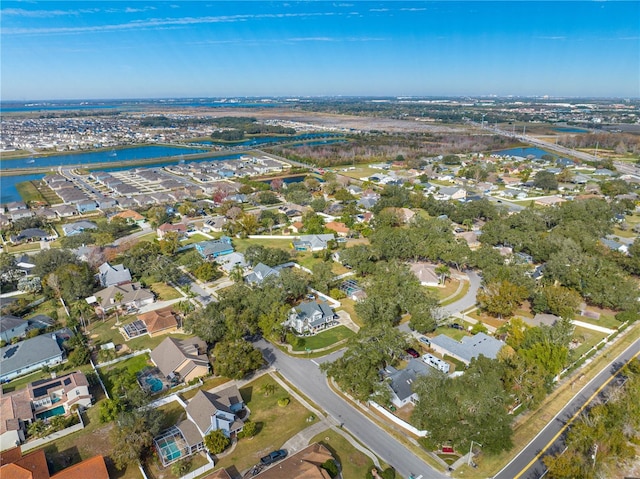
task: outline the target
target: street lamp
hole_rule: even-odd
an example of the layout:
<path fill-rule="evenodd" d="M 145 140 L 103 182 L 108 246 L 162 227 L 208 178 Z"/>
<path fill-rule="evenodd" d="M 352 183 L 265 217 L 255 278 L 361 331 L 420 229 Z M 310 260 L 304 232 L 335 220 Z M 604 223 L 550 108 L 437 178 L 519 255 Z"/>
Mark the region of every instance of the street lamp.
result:
<path fill-rule="evenodd" d="M 471 465 L 472 450 L 473 446 L 474 443 L 479 446 L 482 447 L 484 446 L 476 441 L 472 440 L 470 445 L 470 449 L 468 457 L 468 465 Z"/>

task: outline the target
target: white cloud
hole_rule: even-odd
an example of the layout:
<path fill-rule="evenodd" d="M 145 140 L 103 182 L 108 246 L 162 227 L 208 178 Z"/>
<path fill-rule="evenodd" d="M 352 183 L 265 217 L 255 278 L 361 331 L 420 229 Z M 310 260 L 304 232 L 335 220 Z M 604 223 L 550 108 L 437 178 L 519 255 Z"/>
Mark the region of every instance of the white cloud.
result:
<path fill-rule="evenodd" d="M 74 34 L 98 32 L 124 31 L 128 30 L 141 29 L 175 27 L 204 24 L 225 23 L 242 22 L 255 19 L 308 17 L 331 16 L 336 14 L 333 12 L 319 12 L 317 13 L 278 13 L 250 14 L 218 16 L 191 17 L 175 18 L 152 18 L 141 20 L 135 20 L 130 22 L 107 25 L 86 25 L 74 27 L 54 27 L 32 28 L 7 28 L 3 30 L 3 34 L 8 35 L 38 35 L 61 34 Z"/>

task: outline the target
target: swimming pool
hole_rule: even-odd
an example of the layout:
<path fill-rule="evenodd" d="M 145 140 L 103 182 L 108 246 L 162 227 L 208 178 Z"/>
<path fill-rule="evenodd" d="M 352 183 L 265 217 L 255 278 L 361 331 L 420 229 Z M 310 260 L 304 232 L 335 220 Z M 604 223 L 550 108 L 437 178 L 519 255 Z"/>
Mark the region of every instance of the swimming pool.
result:
<path fill-rule="evenodd" d="M 162 381 L 159 379 L 155 377 L 148 377 L 144 380 L 149 387 L 151 392 L 158 392 L 162 390 L 164 386 Z"/>
<path fill-rule="evenodd" d="M 56 416 L 65 414 L 65 410 L 64 406 L 61 405 L 49 410 L 44 411 L 36 414 L 36 418 L 41 419 L 45 419 Z"/>

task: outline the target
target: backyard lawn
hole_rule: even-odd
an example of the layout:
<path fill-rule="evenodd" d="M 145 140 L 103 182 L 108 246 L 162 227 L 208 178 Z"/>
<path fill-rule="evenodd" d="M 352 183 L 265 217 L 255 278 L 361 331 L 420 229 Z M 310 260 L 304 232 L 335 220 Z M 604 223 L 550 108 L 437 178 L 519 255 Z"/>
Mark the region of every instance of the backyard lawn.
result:
<path fill-rule="evenodd" d="M 234 466 L 240 472 L 245 471 L 257 463 L 261 457 L 273 450 L 279 448 L 290 438 L 300 431 L 315 423 L 316 419 L 308 421 L 311 413 L 267 375 L 259 378 L 240 389 L 244 401 L 251 413 L 250 420 L 256 423 L 258 431 L 257 435 L 250 439 L 243 439 L 239 440 L 234 450 L 226 456 L 220 458 L 215 466 L 228 468 Z M 275 392 L 266 397 L 263 392 L 263 387 L 267 384 L 272 384 L 276 386 Z M 278 400 L 289 396 L 291 401 L 286 407 L 279 407 Z M 360 477 L 358 476 L 344 476 L 348 477 Z"/>
<path fill-rule="evenodd" d="M 166 301 L 183 297 L 174 287 L 170 286 L 163 282 L 158 282 L 151 284 L 150 288 L 152 292 L 156 294 L 158 300 Z"/>
<path fill-rule="evenodd" d="M 356 334 L 353 331 L 345 326 L 340 325 L 312 336 L 306 337 L 304 339 L 304 345 L 293 347 L 293 351 L 303 351 L 307 349 L 314 350 L 324 348 L 332 345 L 344 339 L 350 338 Z"/>
<path fill-rule="evenodd" d="M 151 364 L 150 361 L 149 355 L 145 353 L 107 367 L 98 369 L 106 388 L 112 397 L 118 395 L 118 391 L 114 391 L 114 382 L 112 378 L 120 376 L 126 373 L 135 375 L 146 367 Z"/>
<path fill-rule="evenodd" d="M 110 479 L 136 479 L 143 478 L 137 466 L 130 466 L 123 470 L 116 469 L 109 456 L 113 447 L 109 436 L 113 427 L 113 423 L 103 425 L 98 420 L 99 405 L 97 404 L 84 414 L 85 428 L 82 430 L 59 439 L 48 444 L 44 448 L 49 465 L 53 472 L 57 472 L 62 469 L 97 455 L 104 455 Z"/>

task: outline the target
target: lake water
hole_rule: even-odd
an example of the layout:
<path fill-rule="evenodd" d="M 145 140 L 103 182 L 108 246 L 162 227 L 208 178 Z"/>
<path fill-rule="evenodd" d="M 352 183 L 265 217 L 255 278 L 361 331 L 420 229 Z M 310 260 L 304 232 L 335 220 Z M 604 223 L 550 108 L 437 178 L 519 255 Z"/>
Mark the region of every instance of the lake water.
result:
<path fill-rule="evenodd" d="M 572 127 L 557 127 L 559 128 L 554 128 L 553 131 L 564 133 L 586 133 L 589 131 L 584 129 Z"/>
<path fill-rule="evenodd" d="M 492 153 L 495 154 L 505 156 L 517 156 L 526 158 L 529 155 L 533 155 L 537 158 L 540 158 L 544 155 L 550 155 L 557 156 L 550 152 L 543 150 L 539 148 L 531 147 L 524 147 L 520 148 L 515 148 L 504 150 L 496 151 Z"/>
<path fill-rule="evenodd" d="M 37 180 L 44 178 L 45 174 L 32 174 L 30 175 L 6 176 L 0 176 L 0 204 L 16 201 L 23 201 L 17 190 L 16 185 L 21 182 Z M 208 158 L 204 158 L 193 160 L 185 160 L 185 163 L 209 161 L 213 161 L 232 160 L 240 158 L 242 154 L 235 154 L 233 155 L 219 156 Z M 172 164 L 176 164 L 180 161 L 170 161 L 143 165 L 142 168 L 150 168 L 166 166 Z M 132 168 L 132 166 L 121 165 L 121 166 L 110 168 L 100 168 L 100 171 L 110 172 L 127 170 Z"/>
<path fill-rule="evenodd" d="M 143 146 L 122 149 L 92 152 L 72 154 L 57 155 L 45 157 L 40 157 L 36 156 L 27 159 L 5 160 L 2 163 L 2 169 L 28 168 L 43 167 L 53 167 L 69 165 L 89 165 L 95 163 L 102 163 L 128 161 L 203 153 L 205 153 L 210 150 L 191 148 L 187 148 L 163 146 Z"/>
<path fill-rule="evenodd" d="M 207 141 L 199 142 L 198 144 L 209 145 L 230 146 L 228 147 L 241 146 L 263 145 L 283 142 L 292 142 L 308 140 L 313 140 L 321 138 L 325 138 L 329 139 L 340 135 L 326 133 L 308 133 L 304 134 L 289 136 L 275 136 L 251 138 L 243 141 L 235 142 Z"/>
<path fill-rule="evenodd" d="M 16 188 L 16 184 L 27 181 L 39 180 L 46 176 L 43 174 L 34 174 L 30 175 L 10 176 L 0 176 L 0 203 L 3 204 L 15 201 L 22 201 L 22 200 Z"/>

